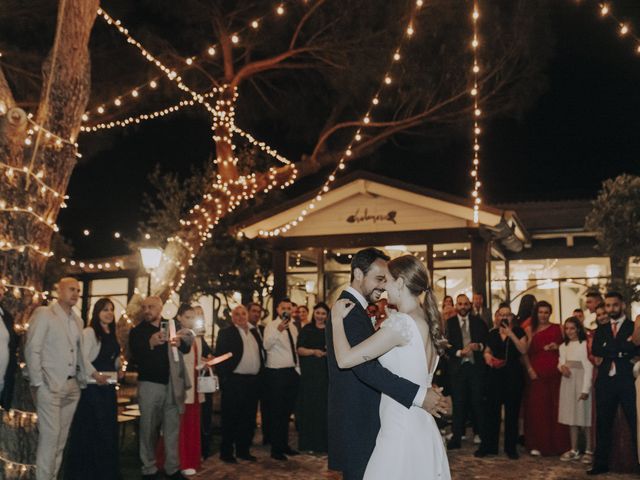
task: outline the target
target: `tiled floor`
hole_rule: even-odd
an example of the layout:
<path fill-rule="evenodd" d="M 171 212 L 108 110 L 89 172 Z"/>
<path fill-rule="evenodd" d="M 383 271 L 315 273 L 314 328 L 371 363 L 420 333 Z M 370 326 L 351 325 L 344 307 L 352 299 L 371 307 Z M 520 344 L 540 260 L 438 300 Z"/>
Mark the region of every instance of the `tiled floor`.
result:
<path fill-rule="evenodd" d="M 450 453 L 450 462 L 453 480 L 471 479 L 516 480 L 568 480 L 594 478 L 605 480 L 626 480 L 637 479 L 638 475 L 610 474 L 597 477 L 588 477 L 585 473 L 586 467 L 579 463 L 564 463 L 555 458 L 535 458 L 524 454 L 518 461 L 512 461 L 503 456 L 483 459 L 475 459 L 472 454 L 474 449 L 470 443 L 461 450 Z M 268 448 L 256 447 L 251 452 L 259 458 L 257 463 L 240 461 L 236 466 L 223 463 L 216 457 L 207 460 L 202 471 L 193 479 L 224 480 L 276 480 L 289 479 L 322 480 L 339 477 L 330 475 L 326 467 L 326 456 L 302 455 L 290 458 L 288 462 L 280 462 L 270 459 Z"/>

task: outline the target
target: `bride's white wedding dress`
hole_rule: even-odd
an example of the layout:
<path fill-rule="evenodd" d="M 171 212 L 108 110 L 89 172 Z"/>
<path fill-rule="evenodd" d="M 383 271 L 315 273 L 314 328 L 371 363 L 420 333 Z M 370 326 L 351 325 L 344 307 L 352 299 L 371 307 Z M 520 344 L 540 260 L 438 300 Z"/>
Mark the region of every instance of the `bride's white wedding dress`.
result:
<path fill-rule="evenodd" d="M 364 477 L 365 480 L 446 480 L 451 479 L 448 460 L 442 438 L 433 416 L 422 409 L 414 406 L 409 409 L 382 393 L 379 413 L 381 426 L 372 455 L 368 463 Z M 401 313 L 393 313 L 382 323 L 382 328 L 394 328 L 401 332 L 408 341 L 407 345 L 395 347 L 378 359 L 384 367 L 395 374 L 424 387 L 430 387 L 439 359 L 430 343 L 429 352 L 433 352 L 428 363 L 422 337 L 414 320 L 408 315 Z"/>

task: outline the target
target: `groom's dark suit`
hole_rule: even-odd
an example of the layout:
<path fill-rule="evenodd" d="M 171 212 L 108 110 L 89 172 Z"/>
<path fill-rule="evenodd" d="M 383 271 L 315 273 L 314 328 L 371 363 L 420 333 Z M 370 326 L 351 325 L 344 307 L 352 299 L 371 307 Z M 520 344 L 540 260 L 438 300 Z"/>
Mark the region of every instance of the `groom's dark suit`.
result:
<path fill-rule="evenodd" d="M 384 393 L 406 407 L 410 408 L 419 388 L 419 386 L 388 371 L 376 359 L 349 369 L 339 369 L 335 356 L 331 323 L 330 319 L 326 329 L 328 365 L 329 369 L 329 402 L 328 406 L 329 432 L 329 469 L 343 471 L 343 480 L 360 480 L 363 476 L 369 459 L 373 451 L 380 426 L 379 410 L 380 392 Z M 343 292 L 340 297 L 354 302 L 355 306 L 344 320 L 345 333 L 351 346 L 359 344 L 375 332 L 369 316 L 355 297 L 348 292 Z"/>

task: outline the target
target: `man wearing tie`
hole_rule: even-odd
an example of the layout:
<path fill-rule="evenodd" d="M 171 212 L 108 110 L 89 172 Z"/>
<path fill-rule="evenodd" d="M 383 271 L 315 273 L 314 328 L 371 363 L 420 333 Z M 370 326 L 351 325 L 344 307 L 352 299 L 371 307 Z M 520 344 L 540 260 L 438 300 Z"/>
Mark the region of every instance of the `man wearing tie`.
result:
<path fill-rule="evenodd" d="M 453 435 L 447 444 L 448 449 L 461 449 L 461 439 L 465 432 L 465 425 L 469 405 L 474 418 L 481 422 L 482 416 L 483 390 L 484 386 L 485 364 L 483 358 L 483 351 L 488 335 L 488 330 L 486 324 L 481 318 L 470 315 L 471 303 L 467 295 L 461 294 L 456 298 L 456 309 L 458 314 L 447 320 L 447 337 L 451 346 L 447 351 L 450 360 L 448 364 L 453 401 L 453 423 L 452 427 Z"/>
<path fill-rule="evenodd" d="M 271 415 L 270 424 L 271 457 L 277 460 L 287 460 L 287 455 L 295 455 L 299 453 L 288 446 L 288 435 L 289 419 L 295 405 L 299 381 L 298 362 L 296 347 L 298 332 L 291 319 L 292 303 L 287 298 L 280 301 L 277 306 L 278 317 L 267 325 L 264 332 L 264 347 L 267 353 L 266 372 L 266 377 Z"/>
<path fill-rule="evenodd" d="M 269 434 L 270 426 L 270 410 L 268 404 L 268 391 L 265 376 L 264 368 L 259 375 L 258 384 L 258 399 L 260 408 L 262 439 L 262 445 L 270 444 Z M 246 308 L 248 312 L 249 322 L 256 330 L 261 342 L 263 342 L 265 326 L 261 324 L 263 313 L 263 309 L 260 303 L 249 303 Z M 258 425 L 254 422 L 254 432 Z M 266 362 L 266 351 L 265 353 L 265 364 Z"/>
<path fill-rule="evenodd" d="M 233 309 L 231 314 L 233 325 L 222 330 L 218 336 L 215 355 L 219 356 L 231 351 L 233 357 L 215 367 L 221 383 L 222 442 L 220 452 L 220 459 L 227 463 L 237 463 L 236 457 L 249 461 L 256 461 L 256 457 L 252 455 L 249 450 L 253 437 L 257 404 L 259 374 L 264 366 L 265 355 L 258 330 L 249 323 L 247 309 L 241 305 Z"/>
<path fill-rule="evenodd" d="M 596 402 L 596 446 L 594 463 L 592 469 L 587 472 L 590 476 L 608 472 L 608 464 L 612 441 L 611 433 L 616 412 L 620 403 L 628 421 L 635 446 L 637 441 L 636 434 L 636 395 L 634 383 L 632 358 L 639 354 L 639 348 L 634 345 L 632 338 L 634 327 L 633 322 L 627 319 L 624 313 L 625 305 L 622 295 L 617 292 L 610 292 L 605 295 L 605 309 L 610 319 L 609 323 L 598 325 L 593 341 L 592 350 L 593 355 L 603 359 L 599 367 L 595 386 Z"/>

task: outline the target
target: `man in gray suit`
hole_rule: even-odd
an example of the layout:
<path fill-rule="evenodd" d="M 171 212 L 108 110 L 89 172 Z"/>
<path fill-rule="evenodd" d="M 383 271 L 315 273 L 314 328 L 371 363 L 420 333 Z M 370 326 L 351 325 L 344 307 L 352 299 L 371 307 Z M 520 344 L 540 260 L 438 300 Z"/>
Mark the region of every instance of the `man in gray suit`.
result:
<path fill-rule="evenodd" d="M 160 429 L 162 429 L 165 449 L 165 475 L 171 479 L 184 479 L 181 473 L 178 447 L 180 415 L 184 410 L 185 391 L 191 388 L 183 360 L 183 353 L 189 353 L 195 335 L 190 329 L 181 329 L 177 322 L 170 326 L 176 320 L 163 320 L 162 315 L 163 301 L 158 296 L 150 296 L 145 299 L 142 306 L 143 321 L 131 331 L 129 341 L 133 362 L 138 366 L 138 399 L 140 407 L 140 456 L 142 463 L 142 477 L 148 479 L 156 479 L 158 470 L 155 459 L 155 451 Z"/>
<path fill-rule="evenodd" d="M 85 388 L 89 375 L 101 384 L 106 383 L 107 378 L 99 373 L 89 364 L 84 363 L 82 336 L 83 322 L 72 310 L 80 295 L 80 285 L 75 278 L 64 278 L 59 281 L 57 288 L 58 300 L 49 306 L 36 308 L 30 321 L 25 352 L 27 367 L 37 409 L 39 433 L 36 461 L 36 480 L 52 480 L 56 478 L 60 465 L 69 430 L 80 395 L 80 388 Z"/>

